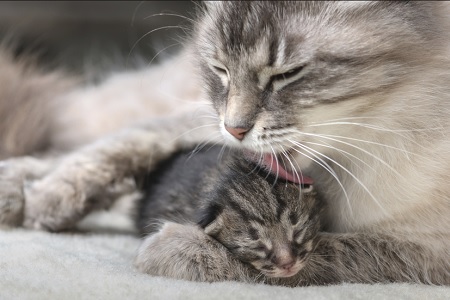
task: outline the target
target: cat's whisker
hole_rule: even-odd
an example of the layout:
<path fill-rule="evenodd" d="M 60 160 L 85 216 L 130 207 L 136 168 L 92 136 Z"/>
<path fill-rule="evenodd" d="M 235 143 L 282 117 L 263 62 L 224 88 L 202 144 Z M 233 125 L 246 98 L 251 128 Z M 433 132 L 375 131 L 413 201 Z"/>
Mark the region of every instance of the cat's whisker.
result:
<path fill-rule="evenodd" d="M 207 145 L 211 145 L 211 142 L 212 141 L 217 137 L 220 137 L 219 133 L 212 133 L 208 135 L 203 142 L 197 144 L 193 150 L 191 152 L 191 156 L 189 156 L 189 158 L 194 154 L 199 152 L 200 151 Z M 216 142 L 212 144 L 213 146 L 217 144 L 218 143 L 216 140 Z"/>
<path fill-rule="evenodd" d="M 419 147 L 424 148 L 424 146 L 417 142 L 413 139 L 402 133 L 426 132 L 433 131 L 433 132 L 444 129 L 444 127 L 425 128 L 413 129 L 390 129 L 382 127 L 378 125 L 371 124 L 365 123 L 343 122 L 327 122 L 323 123 L 319 123 L 311 125 L 307 125 L 307 127 L 333 126 L 340 125 L 350 125 L 357 126 L 378 131 L 387 132 L 395 134 L 412 143 Z"/>
<path fill-rule="evenodd" d="M 419 128 L 405 129 L 391 129 L 368 123 L 360 123 L 344 121 L 340 121 L 336 120 L 337 121 L 324 122 L 318 123 L 312 122 L 308 125 L 305 126 L 310 127 L 332 126 L 339 125 L 353 125 L 375 130 L 382 131 L 397 133 L 404 132 L 420 132 L 433 131 L 446 129 L 443 127 Z"/>
<path fill-rule="evenodd" d="M 322 159 L 316 155 L 310 152 L 309 152 L 313 157 L 310 156 L 293 147 L 292 150 L 306 157 L 317 164 L 323 168 L 328 172 L 339 182 L 340 182 L 335 172 L 328 163 L 327 163 Z M 297 143 L 291 140 L 289 140 L 293 145 L 298 147 L 306 151 L 301 145 L 297 145 Z"/>
<path fill-rule="evenodd" d="M 405 152 L 405 149 L 398 148 L 393 146 L 368 140 L 359 139 L 337 135 L 324 134 L 314 133 L 309 133 L 297 130 L 292 130 L 292 132 L 304 135 L 316 137 L 318 136 L 325 137 L 333 138 L 338 138 L 351 140 L 360 142 L 365 143 L 372 144 L 380 146 L 385 147 L 403 152 Z M 415 154 L 411 152 L 410 152 L 410 154 Z"/>
<path fill-rule="evenodd" d="M 167 220 L 161 219 L 163 218 L 160 218 L 156 219 L 152 219 L 145 224 L 147 225 L 143 226 L 143 231 L 147 231 L 150 228 L 156 228 L 158 229 L 162 227 L 163 225 Z M 147 237 L 144 234 L 143 238 Z"/>
<path fill-rule="evenodd" d="M 214 138 L 222 136 L 217 133 L 213 133 L 209 135 L 208 135 L 204 142 L 201 143 L 197 145 L 196 146 L 191 152 L 187 159 L 188 160 L 197 153 L 203 150 L 203 149 L 206 145 L 210 145 L 209 149 L 210 149 L 219 143 L 219 141 L 217 141 L 211 145 L 211 142 L 213 139 Z"/>
<path fill-rule="evenodd" d="M 278 158 L 276 154 L 276 153 L 271 144 L 267 144 L 270 146 L 274 159 L 275 158 L 277 168 L 276 166 L 276 173 L 275 182 L 277 182 L 279 175 L 279 166 L 278 168 L 279 164 Z M 271 170 L 270 171 L 272 172 L 273 161 L 272 163 L 271 161 L 270 168 Z"/>
<path fill-rule="evenodd" d="M 202 118 L 209 119 L 218 120 L 218 117 L 214 115 L 206 115 L 202 116 L 196 116 L 196 118 Z"/>
<path fill-rule="evenodd" d="M 175 43 L 170 45 L 169 45 L 158 51 L 152 58 L 147 65 L 148 68 L 158 56 L 163 52 L 175 46 L 177 46 L 181 44 L 179 43 Z"/>
<path fill-rule="evenodd" d="M 282 155 L 288 159 L 286 155 L 285 151 L 283 147 L 280 148 L 282 148 L 281 153 Z M 285 170 L 289 170 L 288 169 L 284 160 L 281 160 L 282 164 L 283 162 L 284 168 Z M 297 175 L 297 180 L 299 180 L 298 176 Z M 287 186 L 287 181 L 286 184 Z"/>
<path fill-rule="evenodd" d="M 216 145 L 220 142 L 220 138 L 223 136 L 218 132 L 212 132 L 206 137 L 204 142 L 197 144 L 195 148 L 191 151 L 191 153 L 187 159 L 185 160 L 187 161 L 194 155 L 203 149 L 206 145 L 211 144 L 210 148 L 214 147 Z M 149 166 L 153 165 L 150 163 L 154 160 L 150 157 L 148 160 L 149 163 L 147 165 Z M 208 124 L 203 126 L 198 126 L 201 127 L 212 126 L 216 124 Z M 179 138 L 184 135 L 183 134 L 174 139 L 174 140 Z M 151 171 L 150 167 L 147 171 Z M 193 130 L 197 129 L 199 127 L 192 129 Z M 214 144 L 210 142 L 215 141 Z"/>
<path fill-rule="evenodd" d="M 146 20 L 154 17 L 161 16 L 172 16 L 181 18 L 186 20 L 193 24 L 197 22 L 196 21 L 190 18 L 179 14 L 171 13 L 156 13 L 158 14 L 154 14 L 144 17 L 143 20 Z"/>
<path fill-rule="evenodd" d="M 213 118 L 218 124 L 220 120 L 220 119 L 218 115 L 215 113 L 213 107 L 212 109 L 212 104 L 206 101 L 198 101 L 195 103 L 199 106 L 193 111 L 192 116 L 194 118 Z M 191 104 L 193 102 L 180 99 L 181 103 L 187 103 Z"/>
<path fill-rule="evenodd" d="M 380 208 L 386 215 L 390 215 L 389 214 L 384 208 L 378 200 L 362 181 L 349 170 L 341 164 L 335 160 L 326 155 L 323 154 L 307 146 L 303 145 L 303 147 L 307 148 L 312 151 L 322 156 L 335 164 L 352 177 L 368 194 L 372 199 Z"/>
<path fill-rule="evenodd" d="M 358 117 L 348 117 L 340 118 L 330 119 L 323 121 L 320 122 L 310 121 L 309 124 L 319 124 L 323 123 L 340 121 L 357 120 L 377 120 L 381 120 L 388 121 L 389 119 L 390 118 L 380 117 L 381 116 L 375 117 L 364 116 L 360 116 Z"/>
<path fill-rule="evenodd" d="M 406 157 L 409 154 L 418 156 L 424 158 L 426 158 L 425 157 L 417 153 L 412 152 L 405 149 L 400 148 L 392 146 L 392 145 L 385 144 L 373 141 L 355 138 L 337 135 L 323 134 L 311 133 L 307 133 L 300 131 L 295 131 L 298 133 L 305 135 L 315 136 L 319 135 L 323 137 L 336 138 L 345 139 L 364 143 L 371 144 L 399 151 L 405 153 Z"/>
<path fill-rule="evenodd" d="M 132 46 L 127 56 L 126 61 L 126 68 L 128 68 L 129 62 L 130 57 L 134 50 L 141 41 L 148 36 L 153 33 L 160 30 L 169 29 L 179 29 L 184 30 L 186 29 L 179 25 L 166 25 L 168 26 L 164 26 L 156 28 L 142 35 Z"/>
<path fill-rule="evenodd" d="M 260 156 L 258 161 L 258 165 L 262 165 L 260 164 L 262 163 L 264 154 L 263 148 L 260 144 L 259 148 L 260 146 Z"/>
<path fill-rule="evenodd" d="M 362 167 L 355 163 L 354 160 L 350 159 L 352 158 L 357 160 L 364 164 L 364 165 L 373 171 L 376 172 L 376 170 L 369 164 L 360 158 L 344 150 L 340 149 L 325 142 L 320 143 L 305 141 L 302 142 L 305 144 L 309 144 L 318 146 L 323 147 L 329 148 L 330 149 L 335 150 L 341 153 L 346 157 L 356 166 L 361 169 L 362 169 Z M 349 158 L 350 155 L 351 158 Z"/>
<path fill-rule="evenodd" d="M 217 127 L 217 123 L 210 123 L 212 124 L 207 124 L 201 125 L 184 132 L 173 139 L 172 141 L 176 140 L 184 136 L 185 135 L 190 133 L 196 130 L 198 130 L 207 127 L 213 127 L 211 126 Z"/>
<path fill-rule="evenodd" d="M 315 157 L 324 165 L 321 166 L 326 166 L 326 170 L 332 174 L 333 175 L 337 176 L 337 175 L 331 166 L 325 161 L 323 159 L 312 153 L 308 150 L 308 154 L 309 153 Z M 289 142 L 305 151 L 310 148 L 308 147 L 307 147 L 298 142 L 288 139 Z M 292 149 L 295 150 L 295 148 Z"/>
<path fill-rule="evenodd" d="M 404 180 L 404 176 L 401 174 L 395 169 L 385 161 L 372 153 L 369 151 L 350 143 L 345 142 L 340 140 L 339 139 L 330 137 L 332 135 L 312 134 L 307 134 L 305 135 L 310 135 L 315 137 L 318 138 L 330 140 L 340 143 L 341 143 L 356 149 L 366 154 L 380 162 L 395 174 Z"/>
<path fill-rule="evenodd" d="M 227 147 L 227 143 L 225 142 L 222 146 L 218 156 L 218 160 L 217 158 L 218 163 L 220 163 L 222 161 L 225 149 L 228 148 L 228 151 L 230 151 L 229 147 Z"/>
<path fill-rule="evenodd" d="M 301 169 L 297 163 L 297 168 L 294 167 L 293 163 L 289 157 L 289 153 L 281 146 L 282 150 L 282 152 L 281 152 L 283 155 L 288 161 L 291 167 L 292 172 L 294 172 L 294 174 L 299 182 L 302 182 L 304 177 L 303 176 Z M 300 186 L 300 192 L 301 190 L 301 184 L 299 184 Z M 297 171 L 297 169 L 300 173 L 300 176 Z M 301 191 L 300 193 L 300 198 L 301 196 Z M 286 167 L 285 165 L 285 169 L 287 169 Z"/>
<path fill-rule="evenodd" d="M 134 23 L 136 18 L 137 13 L 139 9 L 145 2 L 146 1 L 140 1 L 136 6 L 134 10 L 131 18 L 130 27 L 134 27 Z"/>
<path fill-rule="evenodd" d="M 288 141 L 292 143 L 292 144 L 296 146 L 309 153 L 312 157 L 299 150 L 295 148 L 292 148 L 293 150 L 302 155 L 306 157 L 317 164 L 323 168 L 333 176 L 338 184 L 342 190 L 347 202 L 349 209 L 350 213 L 352 210 L 350 203 L 350 199 L 346 190 L 344 186 L 339 178 L 335 172 L 327 162 L 326 162 L 315 154 L 311 152 L 308 148 L 310 149 L 312 148 L 307 147 L 296 142 L 291 140 Z"/>
<path fill-rule="evenodd" d="M 281 147 L 281 151 L 280 153 L 289 160 L 289 159 L 286 154 L 285 152 L 286 152 L 282 146 L 279 147 Z M 282 165 L 283 163 L 284 169 L 284 170 L 288 170 L 287 166 L 284 160 L 282 158 L 281 161 Z M 298 173 L 297 175 L 297 180 L 299 180 Z M 277 182 L 274 182 L 274 186 L 275 184 Z M 293 172 L 296 173 L 296 171 Z M 286 184 L 287 186 L 287 181 Z M 292 164 L 291 165 L 292 167 Z"/>
<path fill-rule="evenodd" d="M 214 122 L 210 124 L 214 124 L 217 126 L 219 118 L 214 114 L 208 114 L 204 112 L 203 111 L 201 115 L 199 114 L 195 114 L 200 112 L 200 108 L 199 107 L 199 111 L 195 112 L 194 111 L 193 118 L 195 118 L 197 120 L 202 119 L 210 121 L 208 120 L 211 120 Z"/>
<path fill-rule="evenodd" d="M 302 182 L 304 177 L 300 166 L 299 165 L 296 161 L 295 159 L 291 160 L 288 158 L 291 165 L 292 169 L 298 178 L 299 175 Z M 303 193 L 302 194 L 302 190 L 303 192 L 301 184 L 299 185 L 300 191 L 300 197 L 302 197 Z M 296 166 L 296 168 L 293 164 L 294 161 Z M 297 169 L 300 173 L 300 176 L 297 171 Z M 289 156 L 289 153 L 286 154 Z"/>
<path fill-rule="evenodd" d="M 261 272 L 259 272 L 255 277 L 255 281 L 257 281 L 263 276 L 265 275 Z"/>
<path fill-rule="evenodd" d="M 302 182 L 303 175 L 301 170 L 299 167 L 298 169 L 300 173 L 300 176 L 293 164 L 287 152 L 283 151 L 282 153 L 284 157 L 285 156 L 289 163 L 292 171 L 299 182 Z M 303 184 L 299 183 L 299 198 L 302 199 L 302 185 Z M 298 163 L 297 166 L 298 168 Z M 287 186 L 287 183 L 286 184 Z"/>
<path fill-rule="evenodd" d="M 263 159 L 263 151 L 262 146 L 258 146 L 260 147 L 260 155 L 258 159 L 258 161 L 255 165 L 255 166 L 251 171 L 246 174 L 249 175 L 256 171 L 258 168 L 260 171 Z"/>

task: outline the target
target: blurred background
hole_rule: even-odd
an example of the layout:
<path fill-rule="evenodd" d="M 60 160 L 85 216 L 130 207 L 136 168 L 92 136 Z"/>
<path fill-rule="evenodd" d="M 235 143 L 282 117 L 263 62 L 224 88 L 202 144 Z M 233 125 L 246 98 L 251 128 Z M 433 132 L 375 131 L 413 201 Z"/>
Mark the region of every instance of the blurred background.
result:
<path fill-rule="evenodd" d="M 154 63 L 180 50 L 180 43 L 186 35 L 186 31 L 180 28 L 190 28 L 190 23 L 185 17 L 190 18 L 194 16 L 196 3 L 189 1 L 0 1 L 0 38 L 4 43 L 12 48 L 16 56 L 32 53 L 37 56 L 39 63 L 42 67 L 55 68 L 63 68 L 75 73 L 80 73 L 94 80 L 101 78 L 105 74 L 117 70 L 143 67 L 149 64 L 156 53 L 161 53 L 154 59 Z"/>

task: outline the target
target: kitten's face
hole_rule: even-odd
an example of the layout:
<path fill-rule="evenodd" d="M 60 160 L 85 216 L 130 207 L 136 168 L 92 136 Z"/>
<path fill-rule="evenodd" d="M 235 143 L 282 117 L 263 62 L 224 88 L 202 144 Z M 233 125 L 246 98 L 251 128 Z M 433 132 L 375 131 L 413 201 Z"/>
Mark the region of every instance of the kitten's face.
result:
<path fill-rule="evenodd" d="M 315 223 L 308 219 L 308 214 L 286 210 L 280 218 L 280 219 L 274 222 L 264 220 L 264 223 L 247 220 L 232 210 L 226 210 L 222 214 L 217 221 L 206 228 L 206 232 L 215 238 L 229 250 L 237 259 L 250 264 L 265 275 L 269 277 L 289 277 L 298 273 L 305 265 L 310 254 L 314 247 L 314 239 L 316 235 L 317 228 Z M 258 199 L 262 202 L 266 199 Z"/>
<path fill-rule="evenodd" d="M 199 223 L 205 228 L 205 232 L 215 238 L 240 260 L 250 264 L 267 276 L 272 277 L 288 277 L 294 275 L 303 268 L 308 257 L 314 247 L 316 234 L 319 229 L 319 214 L 321 207 L 317 204 L 314 193 L 301 191 L 297 184 L 282 182 L 273 183 L 273 178 L 268 179 L 266 174 L 251 173 L 251 168 L 235 168 L 223 174 L 212 195 L 208 206 L 205 211 L 205 218 Z"/>
<path fill-rule="evenodd" d="M 384 93 L 398 84 L 409 74 L 415 71 L 416 64 L 429 54 L 432 43 L 434 25 L 430 23 L 431 9 L 427 3 L 389 3 L 385 2 L 371 3 L 312 2 L 227 1 L 220 3 L 211 3 L 197 28 L 196 43 L 199 64 L 207 90 L 220 117 L 223 134 L 230 144 L 262 152 L 279 152 L 296 147 L 295 142 L 312 140 L 312 134 L 329 133 L 337 126 L 313 126 L 317 123 L 343 118 L 354 118 L 365 114 L 369 110 L 374 111 L 385 102 Z"/>

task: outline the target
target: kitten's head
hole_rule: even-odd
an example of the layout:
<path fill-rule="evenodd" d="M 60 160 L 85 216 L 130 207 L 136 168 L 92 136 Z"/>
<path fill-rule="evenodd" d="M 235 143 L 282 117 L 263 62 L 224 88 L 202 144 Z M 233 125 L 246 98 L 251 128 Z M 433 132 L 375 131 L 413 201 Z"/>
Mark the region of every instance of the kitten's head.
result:
<path fill-rule="evenodd" d="M 316 233 L 319 229 L 319 215 L 321 208 L 313 192 L 302 189 L 296 184 L 280 181 L 275 182 L 275 177 L 262 171 L 257 172 L 247 164 L 236 164 L 221 173 L 211 192 L 207 206 L 203 208 L 203 215 L 200 225 L 204 228 L 206 233 L 216 239 L 228 249 L 237 259 L 250 264 L 267 276 L 272 277 L 287 277 L 295 275 L 304 265 L 310 253 L 314 249 Z"/>
<path fill-rule="evenodd" d="M 269 152 L 279 152 L 295 147 L 295 142 L 311 140 L 312 134 L 319 133 L 323 130 L 337 130 L 335 126 L 310 127 L 314 122 L 318 123 L 335 119 L 361 117 L 370 111 L 376 114 L 379 109 L 389 110 L 394 103 L 386 104 L 389 91 L 416 74 L 421 74 L 421 66 L 442 48 L 441 33 L 435 13 L 437 3 L 407 1 L 387 2 L 359 2 L 321 1 L 317 2 L 249 1 L 226 1 L 208 4 L 196 30 L 195 42 L 197 58 L 207 91 L 220 117 L 222 132 L 230 144 L 258 151 Z"/>

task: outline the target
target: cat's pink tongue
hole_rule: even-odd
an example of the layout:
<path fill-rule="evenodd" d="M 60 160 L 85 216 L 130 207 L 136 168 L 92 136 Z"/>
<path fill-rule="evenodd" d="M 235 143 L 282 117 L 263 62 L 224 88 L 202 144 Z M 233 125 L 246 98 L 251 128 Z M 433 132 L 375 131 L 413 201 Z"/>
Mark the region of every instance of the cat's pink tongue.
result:
<path fill-rule="evenodd" d="M 298 184 L 308 185 L 312 185 L 314 180 L 301 174 L 295 174 L 297 173 L 287 171 L 272 154 L 267 153 L 262 156 L 262 159 L 257 159 L 256 162 L 262 167 L 278 178 L 284 179 L 291 182 Z M 250 159 L 256 155 L 248 155 Z"/>

